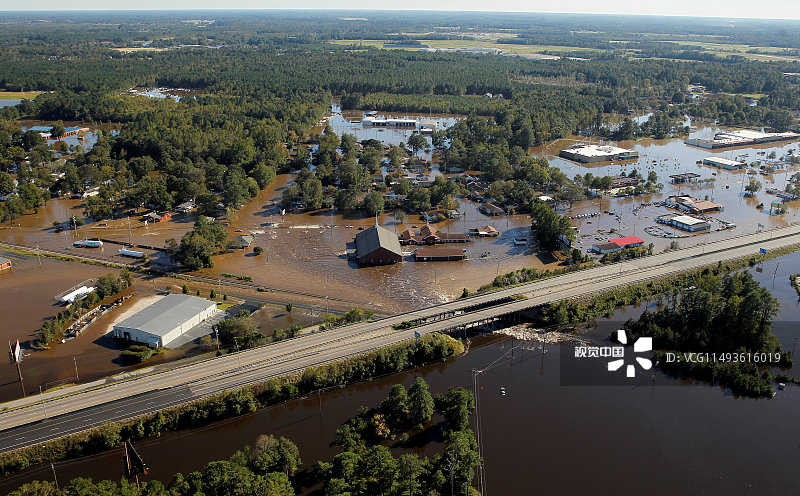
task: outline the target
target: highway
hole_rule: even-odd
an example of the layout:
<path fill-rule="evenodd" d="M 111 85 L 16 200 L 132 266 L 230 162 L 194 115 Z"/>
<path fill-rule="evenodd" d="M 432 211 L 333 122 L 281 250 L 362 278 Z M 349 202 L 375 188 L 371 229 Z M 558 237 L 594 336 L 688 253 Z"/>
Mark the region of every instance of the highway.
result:
<path fill-rule="evenodd" d="M 310 334 L 258 348 L 76 391 L 63 390 L 45 394 L 45 401 L 32 397 L 3 404 L 10 409 L 0 413 L 0 451 L 6 451 L 88 429 L 104 422 L 126 419 L 228 390 L 299 371 L 307 367 L 341 359 L 412 338 L 415 331 L 424 334 L 454 330 L 486 322 L 549 302 L 578 297 L 616 287 L 620 287 L 732 259 L 756 255 L 760 249 L 770 250 L 800 243 L 800 225 L 737 237 L 675 251 L 574 272 L 486 294 L 470 297 L 377 320 Z M 396 330 L 391 326 L 404 321 L 414 321 L 420 324 L 412 329 Z"/>

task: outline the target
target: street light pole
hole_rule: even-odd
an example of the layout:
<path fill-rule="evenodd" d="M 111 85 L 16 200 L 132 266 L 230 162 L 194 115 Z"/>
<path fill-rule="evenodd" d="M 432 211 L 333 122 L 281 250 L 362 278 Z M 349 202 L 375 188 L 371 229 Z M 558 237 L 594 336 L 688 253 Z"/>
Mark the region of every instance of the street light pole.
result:
<path fill-rule="evenodd" d="M 73 359 L 75 367 L 76 377 L 76 382 L 79 381 L 79 377 L 77 365 L 77 360 L 75 356 L 74 355 Z"/>
<path fill-rule="evenodd" d="M 241 363 L 239 353 L 240 355 L 240 350 L 239 348 L 238 341 L 235 341 L 235 342 L 237 349 L 237 357 L 238 367 L 240 371 L 241 369 Z"/>

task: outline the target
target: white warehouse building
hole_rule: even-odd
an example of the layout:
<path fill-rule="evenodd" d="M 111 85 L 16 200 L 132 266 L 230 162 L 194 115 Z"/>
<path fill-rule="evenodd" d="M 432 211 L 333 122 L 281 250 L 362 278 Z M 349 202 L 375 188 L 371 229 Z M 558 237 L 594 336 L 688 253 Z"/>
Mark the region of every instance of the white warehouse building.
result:
<path fill-rule="evenodd" d="M 217 312 L 217 307 L 215 302 L 193 296 L 180 294 L 172 294 L 165 297 L 113 326 L 113 336 L 119 338 L 141 343 L 154 348 L 163 347 L 168 347 L 173 341 Z"/>

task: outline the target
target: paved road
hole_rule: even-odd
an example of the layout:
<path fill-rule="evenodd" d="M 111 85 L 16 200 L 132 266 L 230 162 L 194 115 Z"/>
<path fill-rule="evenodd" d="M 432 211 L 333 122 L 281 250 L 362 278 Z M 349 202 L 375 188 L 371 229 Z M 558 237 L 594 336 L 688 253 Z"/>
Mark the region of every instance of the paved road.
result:
<path fill-rule="evenodd" d="M 374 321 L 317 333 L 251 350 L 182 366 L 148 375 L 97 386 L 72 394 L 62 391 L 50 392 L 43 404 L 35 396 L 6 404 L 10 409 L 0 414 L 0 450 L 5 451 L 87 429 L 108 420 L 120 420 L 256 382 L 301 370 L 308 366 L 333 361 L 411 338 L 414 331 L 426 334 L 465 327 L 547 303 L 643 281 L 718 262 L 757 254 L 761 248 L 772 249 L 800 243 L 800 225 L 778 230 L 753 234 L 643 258 L 571 273 L 487 294 L 459 300 Z M 395 330 L 390 326 L 403 321 L 416 321 L 422 324 L 411 330 Z M 511 299 L 517 295 L 525 295 L 524 299 Z"/>

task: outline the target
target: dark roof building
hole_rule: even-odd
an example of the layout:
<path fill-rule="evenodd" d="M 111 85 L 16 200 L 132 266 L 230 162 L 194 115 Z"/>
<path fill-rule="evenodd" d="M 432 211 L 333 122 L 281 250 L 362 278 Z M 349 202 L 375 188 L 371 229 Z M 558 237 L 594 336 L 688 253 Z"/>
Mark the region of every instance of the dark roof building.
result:
<path fill-rule="evenodd" d="M 615 252 L 620 251 L 621 247 L 615 243 L 611 242 L 606 242 L 604 243 L 597 243 L 593 244 L 591 249 L 596 253 L 603 254 Z"/>
<path fill-rule="evenodd" d="M 402 261 L 402 253 L 400 243 L 396 234 L 376 224 L 368 229 L 358 233 L 355 238 L 356 252 L 356 256 L 360 264 L 369 265 L 377 265 L 397 263 Z"/>
<path fill-rule="evenodd" d="M 443 248 L 420 248 L 415 251 L 415 261 L 454 261 L 463 260 L 467 257 L 464 249 L 452 247 Z"/>
<path fill-rule="evenodd" d="M 421 229 L 420 234 L 414 234 L 411 230 L 406 230 L 398 236 L 401 245 L 429 245 L 447 243 L 461 243 L 470 241 L 468 234 L 448 233 L 444 233 L 440 232 L 434 227 L 427 225 Z"/>
<path fill-rule="evenodd" d="M 240 248 L 246 248 L 250 246 L 253 242 L 255 238 L 251 235 L 240 235 L 235 237 L 234 242 L 237 243 Z"/>

